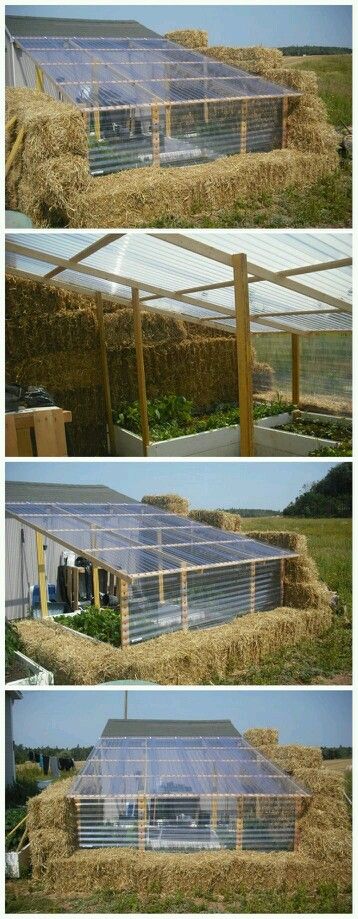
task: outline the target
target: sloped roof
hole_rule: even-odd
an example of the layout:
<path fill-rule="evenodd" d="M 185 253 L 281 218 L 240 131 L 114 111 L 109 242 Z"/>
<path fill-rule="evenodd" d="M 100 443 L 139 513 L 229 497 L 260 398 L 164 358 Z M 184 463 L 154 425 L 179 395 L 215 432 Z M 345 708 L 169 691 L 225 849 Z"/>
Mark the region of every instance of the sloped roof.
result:
<path fill-rule="evenodd" d="M 12 36 L 55 36 L 70 37 L 74 36 L 93 37 L 99 36 L 116 38 L 145 37 L 157 37 L 156 33 L 135 20 L 111 20 L 33 16 L 27 16 L 7 15 L 5 19 L 5 24 Z"/>
<path fill-rule="evenodd" d="M 133 499 L 127 496 L 105 486 L 99 485 L 90 485 L 54 483 L 40 483 L 17 481 L 6 482 L 5 490 L 6 501 L 11 502 L 15 501 L 22 502 L 61 502 L 76 501 L 76 503 L 86 503 L 90 501 L 94 503 L 111 502 L 115 501 L 120 502 L 131 503 Z"/>
<path fill-rule="evenodd" d="M 120 737 L 201 737 L 241 736 L 230 720 L 193 720 L 125 719 L 109 719 L 103 731 L 101 736 L 113 738 Z"/>

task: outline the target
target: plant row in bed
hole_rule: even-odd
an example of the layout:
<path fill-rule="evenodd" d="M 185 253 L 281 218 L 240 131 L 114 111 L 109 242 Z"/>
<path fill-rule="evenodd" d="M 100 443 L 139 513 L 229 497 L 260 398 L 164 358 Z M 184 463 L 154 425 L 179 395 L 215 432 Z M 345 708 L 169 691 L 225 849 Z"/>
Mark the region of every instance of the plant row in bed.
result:
<path fill-rule="evenodd" d="M 312 456 L 352 456 L 352 425 L 349 419 L 345 420 L 326 420 L 311 419 L 304 417 L 295 419 L 281 426 L 277 426 L 277 429 L 296 434 L 318 438 L 332 441 L 332 446 L 324 447 L 312 452 Z M 333 446 L 336 442 L 337 446 Z"/>
<path fill-rule="evenodd" d="M 207 411 L 199 412 L 194 406 L 193 401 L 182 396 L 168 395 L 148 401 L 148 417 L 151 439 L 155 442 L 240 424 L 240 411 L 236 404 L 219 403 Z M 120 403 L 114 414 L 114 423 L 124 429 L 136 434 L 141 434 L 141 423 L 139 401 Z M 292 410 L 292 405 L 278 398 L 275 402 L 255 403 L 253 415 L 256 421 L 269 415 L 275 415 Z"/>
<path fill-rule="evenodd" d="M 61 615 L 54 617 L 54 622 L 62 624 L 71 629 L 103 642 L 108 643 L 116 647 L 120 647 L 121 643 L 121 619 L 119 609 L 105 608 L 100 610 L 94 606 L 90 606 L 74 616 Z"/>

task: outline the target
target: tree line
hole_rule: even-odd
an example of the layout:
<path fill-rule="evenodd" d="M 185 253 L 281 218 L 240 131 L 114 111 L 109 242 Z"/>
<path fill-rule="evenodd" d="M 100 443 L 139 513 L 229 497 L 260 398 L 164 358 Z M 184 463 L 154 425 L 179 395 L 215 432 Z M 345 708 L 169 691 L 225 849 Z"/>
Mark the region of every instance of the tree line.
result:
<path fill-rule="evenodd" d="M 352 54 L 352 48 L 331 46 L 316 46 L 304 45 L 302 46 L 286 46 L 278 49 L 282 51 L 284 56 L 321 55 L 348 54 Z"/>
<path fill-rule="evenodd" d="M 283 512 L 283 516 L 320 517 L 338 517 L 342 518 L 351 517 L 352 513 L 352 463 L 346 462 L 334 467 L 328 472 L 324 478 L 304 488 L 297 498 L 286 507 Z"/>

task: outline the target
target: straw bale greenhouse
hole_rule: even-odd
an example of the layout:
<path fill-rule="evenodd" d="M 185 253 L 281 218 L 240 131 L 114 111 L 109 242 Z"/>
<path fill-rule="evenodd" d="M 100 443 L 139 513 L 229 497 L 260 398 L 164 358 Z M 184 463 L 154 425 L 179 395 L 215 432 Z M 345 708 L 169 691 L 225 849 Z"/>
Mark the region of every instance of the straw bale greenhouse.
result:
<path fill-rule="evenodd" d="M 117 597 L 119 607 L 118 628 L 122 648 L 171 632 L 202 629 L 228 622 L 246 613 L 270 610 L 283 605 L 285 560 L 296 558 L 297 552 L 275 546 L 235 533 L 218 529 L 143 503 L 126 502 L 124 497 L 121 503 L 112 503 L 7 501 L 6 514 L 36 536 L 40 616 L 46 618 L 50 615 L 44 544 L 48 540 L 66 548 L 76 556 L 89 562 L 92 574 L 94 603 L 100 609 L 103 593 L 109 593 Z"/>
<path fill-rule="evenodd" d="M 137 23 L 113 23 L 113 34 L 100 34 L 100 22 L 85 30 L 73 20 L 68 22 L 68 34 L 54 34 L 54 28 L 47 34 L 31 21 L 24 35 L 24 25 L 18 17 L 9 17 L 8 21 L 13 33 L 10 47 L 12 84 L 37 89 L 56 99 L 74 105 L 82 114 L 87 130 L 89 166 L 93 176 L 149 165 L 167 166 L 209 162 L 225 154 L 267 151 L 284 148 L 287 141 L 287 119 L 289 102 L 300 97 L 300 91 L 237 68 L 160 36 Z"/>
<path fill-rule="evenodd" d="M 129 847 L 145 850 L 188 851 L 230 849 L 267 852 L 294 851 L 298 844 L 298 821 L 311 797 L 310 793 L 266 758 L 243 738 L 230 721 L 168 721 L 114 720 L 108 721 L 100 739 L 93 749 L 79 776 L 75 778 L 67 796 L 75 803 L 77 826 L 77 844 L 80 848 Z"/>
<path fill-rule="evenodd" d="M 43 417 L 36 413 L 37 455 L 64 455 L 67 451 L 65 429 L 73 431 L 74 453 L 81 455 L 223 455 L 299 456 L 334 449 L 351 435 L 352 360 L 351 355 L 352 301 L 352 256 L 350 234 L 268 233 L 229 231 L 146 232 L 141 234 L 130 232 L 8 233 L 6 239 L 7 304 L 7 382 L 49 388 L 62 410 L 50 434 Z M 165 436 L 152 430 L 151 399 L 175 397 L 193 401 L 193 416 L 186 428 Z M 7 413 L 7 455 L 31 455 L 31 442 L 20 442 L 16 426 L 25 425 L 24 415 L 15 418 Z M 224 402 L 239 409 L 230 421 L 206 425 L 205 417 Z M 134 400 L 139 424 L 128 428 Z"/>

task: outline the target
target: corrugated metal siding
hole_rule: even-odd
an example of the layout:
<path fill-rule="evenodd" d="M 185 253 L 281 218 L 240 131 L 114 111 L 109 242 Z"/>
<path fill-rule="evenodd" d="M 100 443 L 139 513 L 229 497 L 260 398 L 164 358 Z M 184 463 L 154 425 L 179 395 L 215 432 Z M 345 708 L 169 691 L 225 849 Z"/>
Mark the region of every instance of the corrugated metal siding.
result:
<path fill-rule="evenodd" d="M 7 620 L 25 618 L 28 614 L 28 603 L 29 585 L 33 585 L 38 583 L 35 535 L 34 531 L 27 527 L 22 527 L 20 523 L 13 519 L 7 518 L 5 524 L 6 543 L 5 564 L 5 615 Z M 61 547 L 51 540 L 47 538 L 46 563 L 48 583 L 57 583 L 57 569 L 60 561 Z M 22 530 L 24 534 L 24 542 L 22 542 L 21 535 Z"/>

